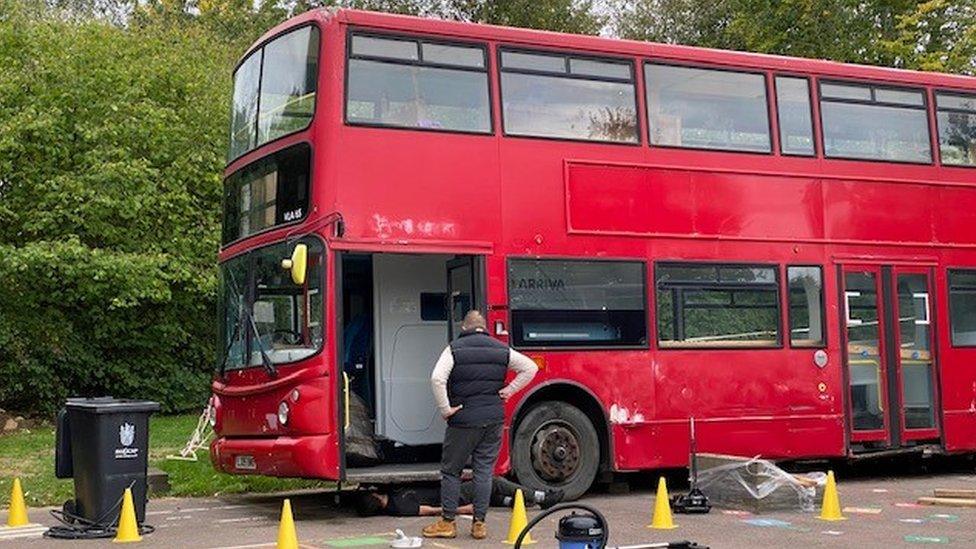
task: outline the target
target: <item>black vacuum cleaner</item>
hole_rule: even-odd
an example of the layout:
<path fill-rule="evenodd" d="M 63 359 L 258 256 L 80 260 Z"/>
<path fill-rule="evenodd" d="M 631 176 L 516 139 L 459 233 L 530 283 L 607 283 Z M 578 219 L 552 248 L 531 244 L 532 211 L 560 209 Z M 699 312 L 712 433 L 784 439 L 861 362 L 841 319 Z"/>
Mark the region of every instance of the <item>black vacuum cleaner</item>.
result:
<path fill-rule="evenodd" d="M 555 506 L 541 513 L 528 522 L 515 541 L 514 548 L 521 549 L 524 540 L 531 529 L 543 519 L 555 513 L 573 510 L 571 514 L 560 519 L 555 537 L 559 542 L 558 549 L 607 549 L 609 537 L 609 526 L 604 516 L 592 506 L 574 503 L 568 503 Z M 654 542 L 643 544 L 613 547 L 608 549 L 709 549 L 692 541 L 676 541 L 674 542 Z"/>

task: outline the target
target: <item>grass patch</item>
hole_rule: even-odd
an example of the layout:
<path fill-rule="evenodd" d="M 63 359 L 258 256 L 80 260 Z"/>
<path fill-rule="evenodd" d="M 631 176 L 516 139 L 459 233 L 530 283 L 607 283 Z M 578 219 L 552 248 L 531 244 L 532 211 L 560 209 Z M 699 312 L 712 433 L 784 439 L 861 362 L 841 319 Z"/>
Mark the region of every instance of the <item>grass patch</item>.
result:
<path fill-rule="evenodd" d="M 188 439 L 196 425 L 197 415 L 153 416 L 150 425 L 150 464 L 170 474 L 171 496 L 210 496 L 233 493 L 256 492 L 270 492 L 310 488 L 329 488 L 335 486 L 332 482 L 252 476 L 227 475 L 214 470 L 206 452 L 199 452 L 199 461 L 193 462 L 167 460 L 165 456 L 178 453 Z M 28 506 L 59 505 L 71 498 L 74 490 L 73 480 L 54 478 L 54 426 L 46 426 L 29 431 L 0 436 L 0 508 L 8 504 L 13 477 L 20 476 Z"/>

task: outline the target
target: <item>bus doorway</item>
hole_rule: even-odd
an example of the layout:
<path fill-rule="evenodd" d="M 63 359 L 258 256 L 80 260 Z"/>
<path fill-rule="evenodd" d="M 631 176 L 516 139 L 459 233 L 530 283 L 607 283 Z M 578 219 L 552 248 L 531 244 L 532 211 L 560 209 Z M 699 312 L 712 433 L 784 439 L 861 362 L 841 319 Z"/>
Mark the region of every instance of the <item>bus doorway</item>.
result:
<path fill-rule="evenodd" d="M 483 263 L 479 257 L 442 254 L 343 253 L 341 257 L 341 327 L 340 363 L 346 382 L 343 397 L 346 408 L 346 480 L 360 482 L 380 478 L 374 482 L 435 478 L 445 426 L 434 403 L 430 385 L 430 374 L 439 355 L 458 329 L 465 313 L 484 304 L 480 282 Z M 372 444 L 376 457 L 362 455 L 364 439 Z"/>
<path fill-rule="evenodd" d="M 929 267 L 893 265 L 843 265 L 840 270 L 842 286 L 843 328 L 849 396 L 848 412 L 852 451 L 859 452 L 912 448 L 940 442 L 937 356 L 934 346 L 933 322 L 932 273 Z"/>

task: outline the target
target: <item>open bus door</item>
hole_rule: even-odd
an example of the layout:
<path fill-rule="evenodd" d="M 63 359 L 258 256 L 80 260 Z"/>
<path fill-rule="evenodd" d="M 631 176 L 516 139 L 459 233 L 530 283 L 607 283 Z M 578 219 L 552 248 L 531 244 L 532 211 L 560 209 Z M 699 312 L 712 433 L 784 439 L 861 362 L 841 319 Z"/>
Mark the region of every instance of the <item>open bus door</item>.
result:
<path fill-rule="evenodd" d="M 854 453 L 917 448 L 940 443 L 937 353 L 935 347 L 932 289 L 933 273 L 931 267 L 914 265 L 851 265 L 840 266 L 842 331 L 845 348 L 845 372 L 848 382 L 847 409 L 851 448 Z"/>
<path fill-rule="evenodd" d="M 485 259 L 479 255 L 433 253 L 359 252 L 347 251 L 339 254 L 336 269 L 337 370 L 341 379 L 336 413 L 342 433 L 340 449 L 341 480 L 345 482 L 385 484 L 439 479 L 439 452 L 445 424 L 435 406 L 430 388 L 430 373 L 445 345 L 458 334 L 465 314 L 472 309 L 484 310 L 485 296 L 484 277 Z M 372 440 L 377 454 L 371 457 L 362 448 Z"/>

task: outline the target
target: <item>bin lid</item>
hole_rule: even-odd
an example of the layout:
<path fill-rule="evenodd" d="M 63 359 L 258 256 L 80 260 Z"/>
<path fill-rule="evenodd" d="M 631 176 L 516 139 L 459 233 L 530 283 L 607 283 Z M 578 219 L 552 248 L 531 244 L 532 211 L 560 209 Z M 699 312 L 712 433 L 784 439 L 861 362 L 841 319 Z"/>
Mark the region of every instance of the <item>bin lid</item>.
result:
<path fill-rule="evenodd" d="M 120 413 L 155 412 L 160 410 L 159 403 L 152 401 L 128 399 L 119 399 L 112 397 L 97 397 L 93 398 L 69 398 L 66 402 L 66 408 L 74 410 L 83 411 L 89 413 L 99 414 Z"/>

